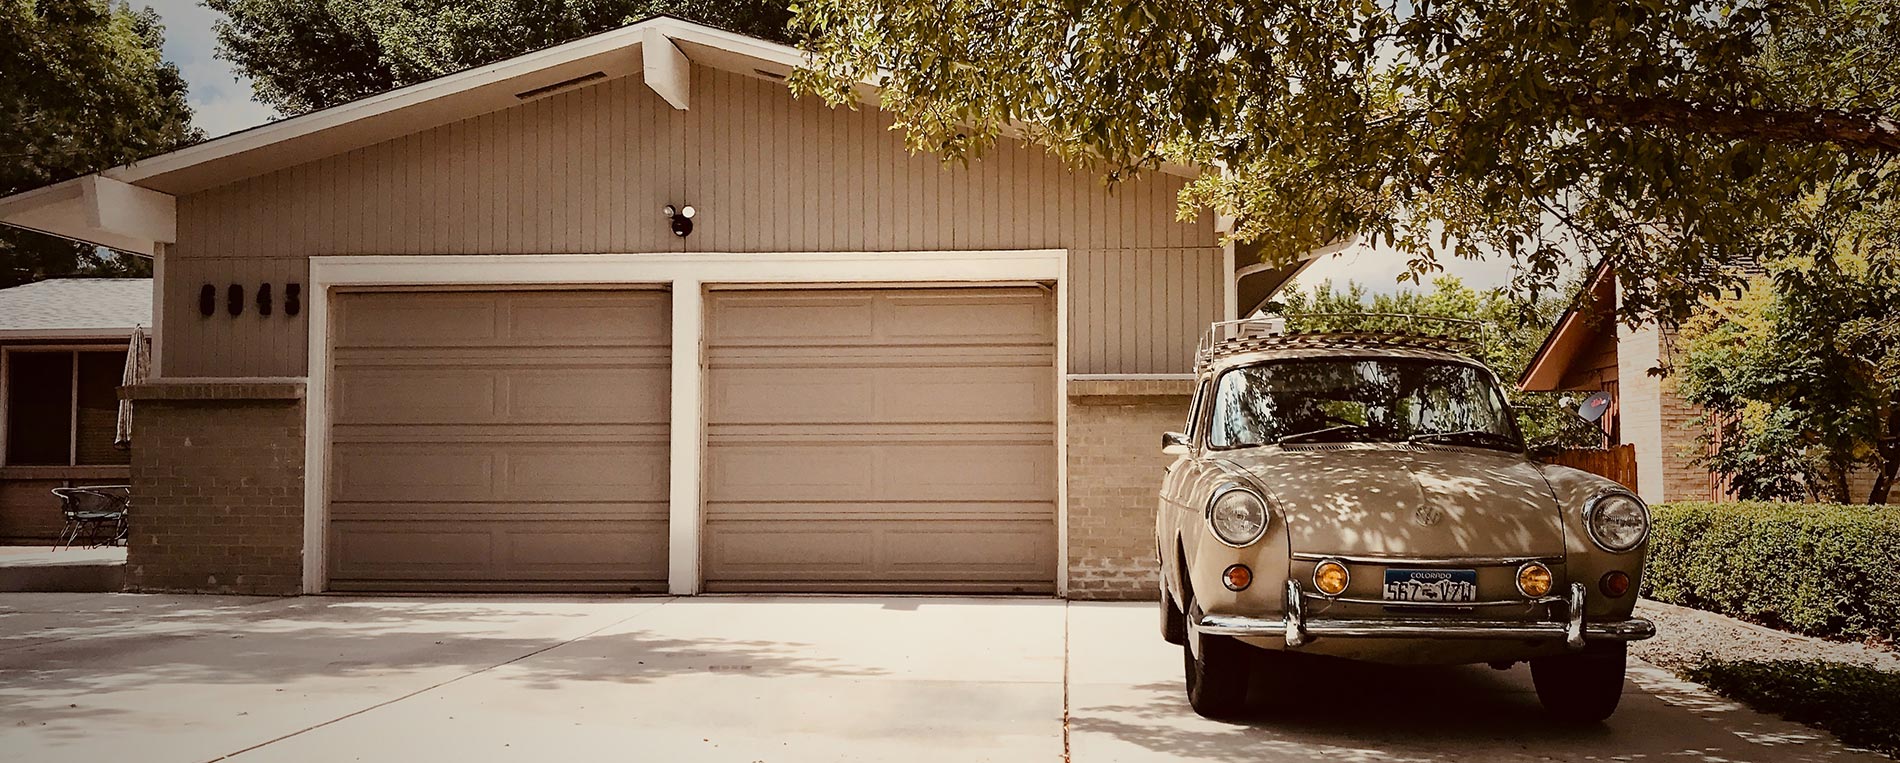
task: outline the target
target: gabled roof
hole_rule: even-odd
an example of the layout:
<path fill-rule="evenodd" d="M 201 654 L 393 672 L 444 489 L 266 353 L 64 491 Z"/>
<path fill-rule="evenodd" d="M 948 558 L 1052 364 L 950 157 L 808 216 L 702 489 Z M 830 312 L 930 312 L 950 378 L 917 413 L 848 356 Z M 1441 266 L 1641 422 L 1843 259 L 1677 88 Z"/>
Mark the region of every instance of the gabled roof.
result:
<path fill-rule="evenodd" d="M 692 68 L 694 64 L 780 81 L 809 58 L 796 48 L 675 18 L 658 16 L 608 31 L 291 118 L 280 120 L 90 175 L 0 198 L 0 223 L 144 255 L 155 255 L 159 245 L 176 241 L 176 197 L 361 148 L 610 79 L 640 74 L 645 83 L 677 110 L 690 108 Z M 867 83 L 858 87 L 859 99 L 875 105 L 877 90 Z M 1168 164 L 1161 171 L 1184 176 L 1198 175 L 1199 169 Z"/>
<path fill-rule="evenodd" d="M 176 197 L 375 144 L 611 78 L 638 74 L 677 110 L 690 108 L 690 69 L 693 63 L 779 80 L 806 59 L 804 53 L 787 46 L 669 17 L 655 18 L 299 116 L 276 121 L 101 172 L 0 198 L 0 223 L 151 256 L 160 244 L 176 241 Z"/>
<path fill-rule="evenodd" d="M 113 338 L 126 338 L 135 326 L 149 326 L 152 322 L 153 286 L 150 278 L 67 278 L 47 280 L 0 290 L 0 339 Z"/>
<path fill-rule="evenodd" d="M 1560 389 L 1563 380 L 1582 351 L 1593 344 L 1602 332 L 1616 330 L 1612 313 L 1615 302 L 1615 275 L 1605 260 L 1596 266 L 1586 282 L 1526 367 L 1516 384 L 1518 391 L 1554 391 Z"/>

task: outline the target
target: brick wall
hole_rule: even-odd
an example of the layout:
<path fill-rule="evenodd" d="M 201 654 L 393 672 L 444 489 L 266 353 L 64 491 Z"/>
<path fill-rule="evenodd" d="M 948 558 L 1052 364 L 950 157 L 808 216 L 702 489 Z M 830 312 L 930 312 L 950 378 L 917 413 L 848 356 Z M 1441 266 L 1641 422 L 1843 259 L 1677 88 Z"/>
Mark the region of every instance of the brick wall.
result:
<path fill-rule="evenodd" d="M 1712 501 L 1714 482 L 1708 469 L 1696 462 L 1706 450 L 1703 427 L 1697 423 L 1701 410 L 1680 397 L 1675 390 L 1674 379 L 1664 380 L 1660 390 L 1660 412 L 1663 448 L 1660 458 L 1664 499 L 1670 501 Z"/>
<path fill-rule="evenodd" d="M 129 590 L 292 595 L 301 589 L 303 521 L 303 411 L 300 385 L 169 384 L 127 389 L 135 401 L 132 488 L 135 503 L 128 549 L 127 586 Z"/>
<path fill-rule="evenodd" d="M 1162 469 L 1174 458 L 1160 453 L 1160 433 L 1183 428 L 1189 399 L 1190 381 L 1164 380 L 1071 382 L 1068 415 L 1068 597 L 1076 600 L 1137 600 L 1154 598 L 1158 589 L 1153 534 Z"/>

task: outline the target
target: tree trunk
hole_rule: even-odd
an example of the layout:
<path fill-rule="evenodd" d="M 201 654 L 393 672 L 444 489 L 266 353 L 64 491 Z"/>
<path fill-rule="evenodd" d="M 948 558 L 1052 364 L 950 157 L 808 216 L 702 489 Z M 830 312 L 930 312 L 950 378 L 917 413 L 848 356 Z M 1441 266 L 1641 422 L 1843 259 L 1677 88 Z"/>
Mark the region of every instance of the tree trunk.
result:
<path fill-rule="evenodd" d="M 1867 503 L 1874 505 L 1881 505 L 1889 502 L 1892 487 L 1897 471 L 1900 471 L 1900 459 L 1888 457 L 1884 459 L 1868 497 Z"/>
<path fill-rule="evenodd" d="M 1896 472 L 1900 470 L 1900 405 L 1890 405 L 1884 423 L 1884 429 L 1875 440 L 1875 449 L 1880 459 L 1877 476 L 1868 497 L 1868 503 L 1875 505 L 1885 504 L 1889 502 Z"/>

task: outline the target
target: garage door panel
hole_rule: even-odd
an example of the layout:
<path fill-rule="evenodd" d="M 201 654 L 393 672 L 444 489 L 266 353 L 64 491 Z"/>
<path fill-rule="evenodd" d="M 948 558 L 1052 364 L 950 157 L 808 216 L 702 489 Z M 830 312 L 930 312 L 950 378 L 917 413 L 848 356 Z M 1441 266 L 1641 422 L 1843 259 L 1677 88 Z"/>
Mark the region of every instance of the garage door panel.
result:
<path fill-rule="evenodd" d="M 622 520 L 663 521 L 669 516 L 668 503 L 661 501 L 599 501 L 577 502 L 497 501 L 446 502 L 442 501 L 417 501 L 335 502 L 331 504 L 330 516 L 340 521 L 382 521 L 407 520 L 436 522 L 471 518 L 484 522 L 522 522 Z"/>
<path fill-rule="evenodd" d="M 1039 294 L 984 295 L 968 294 L 897 294 L 889 297 L 886 303 L 889 314 L 884 335 L 891 340 L 906 342 L 951 341 L 997 345 L 1013 343 L 1039 345 L 1049 341 L 1049 301 Z"/>
<path fill-rule="evenodd" d="M 802 522 L 796 531 L 779 522 L 719 521 L 708 523 L 707 565 L 722 572 L 708 583 L 713 590 L 769 590 L 787 583 L 847 581 L 904 585 L 911 590 L 979 590 L 992 585 L 1004 590 L 1039 592 L 1052 590 L 1047 547 L 1055 543 L 1053 524 L 1035 520 L 991 520 L 976 530 L 964 522 L 940 522 L 925 520 L 850 520 Z"/>
<path fill-rule="evenodd" d="M 976 422 L 1047 422 L 1053 419 L 1054 387 L 1048 362 L 1039 367 L 982 365 L 944 368 L 893 367 L 889 368 L 815 367 L 789 368 L 715 368 L 712 377 L 713 416 L 710 425 L 715 427 L 726 424 L 834 424 L 906 422 L 924 425 Z"/>
<path fill-rule="evenodd" d="M 670 308 L 664 293 L 619 291 L 352 292 L 339 297 L 332 372 L 329 554 L 331 586 L 338 590 L 489 591 L 660 590 L 666 575 L 667 535 Z"/>
<path fill-rule="evenodd" d="M 332 419 L 341 424 L 368 422 L 396 424 L 445 422 L 482 423 L 498 420 L 500 377 L 493 373 L 474 373 L 458 370 L 376 370 L 355 371 L 338 377 L 334 385 Z"/>
<path fill-rule="evenodd" d="M 491 451 L 452 446 L 357 444 L 333 444 L 330 466 L 335 486 L 331 492 L 332 499 L 338 501 L 480 501 L 493 495 L 499 454 Z"/>
<path fill-rule="evenodd" d="M 873 339 L 875 332 L 875 298 L 867 294 L 840 294 L 814 291 L 807 293 L 716 292 L 708 299 L 710 313 L 706 326 L 707 342 L 720 345 L 767 344 L 782 346 L 785 342 L 808 343 L 858 343 Z"/>
<path fill-rule="evenodd" d="M 1035 288 L 931 289 L 716 293 L 710 301 L 705 565 L 709 590 L 875 591 L 1052 591 L 1056 528 L 1054 323 L 1049 293 Z"/>
<path fill-rule="evenodd" d="M 669 309 L 665 296 L 657 293 L 631 297 L 617 293 L 606 293 L 596 297 L 562 293 L 529 296 L 512 300 L 508 308 L 507 335 L 512 339 L 533 342 L 554 342 L 568 344 L 664 344 L 670 340 Z"/>
<path fill-rule="evenodd" d="M 759 501 L 727 502 L 717 505 L 718 521 L 765 520 L 777 522 L 801 522 L 807 520 L 860 520 L 867 521 L 928 519 L 946 521 L 972 520 L 986 522 L 997 520 L 1043 522 L 1054 522 L 1054 502 L 1045 500 L 974 500 L 933 502 L 871 501 L 846 503 L 833 501 Z"/>
<path fill-rule="evenodd" d="M 336 386 L 334 420 L 341 425 L 359 424 L 636 423 L 666 418 L 670 375 L 664 367 L 583 367 L 489 368 L 465 366 L 440 366 L 431 368 L 343 368 Z"/>
<path fill-rule="evenodd" d="M 496 320 L 499 304 L 487 295 L 471 294 L 407 294 L 408 299 L 355 300 L 336 317 L 337 347 L 412 347 L 421 346 L 487 344 L 497 340 Z"/>
<path fill-rule="evenodd" d="M 633 423 L 663 420 L 670 414 L 670 371 L 665 368 L 629 368 L 606 369 L 586 368 L 547 368 L 516 371 L 506 378 L 508 405 L 504 420 L 541 422 L 551 424 L 588 423 Z"/>
<path fill-rule="evenodd" d="M 630 446 L 564 444 L 526 448 L 506 453 L 504 480 L 497 488 L 496 494 L 499 499 L 578 501 L 646 499 L 663 500 L 668 496 L 669 458 L 664 446 Z"/>
<path fill-rule="evenodd" d="M 663 444 L 510 442 L 486 444 L 405 442 L 401 443 L 335 443 L 332 470 L 338 486 L 333 495 L 338 501 L 496 501 L 519 500 L 561 501 L 665 499 L 668 491 L 668 456 Z"/>
<path fill-rule="evenodd" d="M 664 521 L 551 521 L 543 519 L 529 523 L 484 521 L 454 523 L 406 521 L 342 521 L 332 526 L 333 549 L 342 555 L 333 572 L 349 589 L 348 581 L 364 581 L 374 588 L 398 582 L 414 590 L 492 590 L 497 581 L 627 581 L 627 585 L 664 579 L 665 540 Z"/>
<path fill-rule="evenodd" d="M 708 499 L 713 502 L 744 501 L 831 501 L 850 502 L 907 501 L 1054 500 L 1053 447 L 1042 443 L 961 445 L 926 442 L 877 442 L 855 443 L 817 442 L 762 445 L 715 445 L 719 456 L 709 462 Z"/>

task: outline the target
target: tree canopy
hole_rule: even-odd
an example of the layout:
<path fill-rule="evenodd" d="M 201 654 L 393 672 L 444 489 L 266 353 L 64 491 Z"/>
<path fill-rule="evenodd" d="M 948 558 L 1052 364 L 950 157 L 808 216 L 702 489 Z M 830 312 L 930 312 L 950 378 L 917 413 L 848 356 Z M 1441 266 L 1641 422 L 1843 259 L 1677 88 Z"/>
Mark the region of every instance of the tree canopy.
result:
<path fill-rule="evenodd" d="M 1529 301 L 1514 299 L 1501 289 L 1475 290 L 1455 276 L 1438 276 L 1427 290 L 1404 289 L 1394 293 L 1371 293 L 1364 285 L 1349 281 L 1342 289 L 1325 280 L 1310 290 L 1291 284 L 1272 310 L 1287 318 L 1289 327 L 1296 330 L 1351 330 L 1413 332 L 1420 329 L 1412 315 L 1475 321 L 1479 324 L 1468 331 L 1447 327 L 1448 333 L 1473 340 L 1472 355 L 1490 367 L 1507 386 L 1520 376 L 1568 305 L 1565 295 L 1554 294 Z M 1559 395 L 1548 393 L 1516 393 L 1511 396 L 1520 429 L 1532 450 L 1550 450 L 1576 446 L 1589 447 L 1601 445 L 1601 430 L 1579 418 Z"/>
<path fill-rule="evenodd" d="M 285 115 L 307 112 L 513 56 L 657 15 L 671 15 L 768 39 L 785 39 L 790 12 L 782 0 L 487 0 L 205 0 L 210 7 L 226 15 L 217 27 L 221 55 L 232 61 L 253 80 L 257 98 Z"/>
<path fill-rule="evenodd" d="M 854 101 L 853 83 L 875 82 L 913 148 L 959 159 L 979 155 L 1003 135 L 1018 131 L 1071 161 L 1117 179 L 1171 162 L 1213 167 L 1182 194 L 1184 216 L 1210 211 L 1235 217 L 1234 237 L 1260 243 L 1264 259 L 1281 264 L 1327 243 L 1355 235 L 1408 256 L 1415 277 L 1434 271 L 1441 257 L 1503 257 L 1516 262 L 1515 291 L 1532 294 L 1556 288 L 1567 273 L 1607 259 L 1620 277 L 1622 317 L 1680 319 L 1702 299 L 1740 287 L 1750 266 L 1769 253 L 1832 257 L 1843 219 L 1900 191 L 1900 0 L 865 0 L 802 0 L 792 26 L 815 56 L 793 85 L 841 104 Z"/>
<path fill-rule="evenodd" d="M 1776 262 L 1740 296 L 1716 303 L 1685 325 L 1686 354 L 1675 380 L 1684 398 L 1703 407 L 1710 424 L 1721 431 L 1708 465 L 1726 476 L 1740 498 L 1886 503 L 1900 465 L 1900 256 L 1891 245 L 1814 262 Z M 1869 236 L 1900 238 L 1900 215 L 1875 215 L 1864 221 Z M 1867 494 L 1852 495 L 1850 476 L 1860 469 L 1875 475 Z"/>
<path fill-rule="evenodd" d="M 0 196 L 92 172 L 172 149 L 198 139 L 185 98 L 186 86 L 176 67 L 161 58 L 163 30 L 155 13 L 93 0 L 0 0 L 0 124 L 8 128 L 0 132 Z M 92 246 L 0 225 L 0 288 L 60 275 L 125 275 L 149 273 L 149 264 L 129 256 L 116 256 Z"/>

